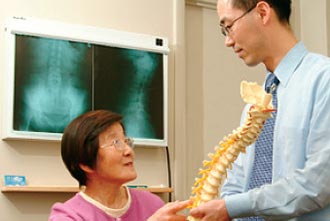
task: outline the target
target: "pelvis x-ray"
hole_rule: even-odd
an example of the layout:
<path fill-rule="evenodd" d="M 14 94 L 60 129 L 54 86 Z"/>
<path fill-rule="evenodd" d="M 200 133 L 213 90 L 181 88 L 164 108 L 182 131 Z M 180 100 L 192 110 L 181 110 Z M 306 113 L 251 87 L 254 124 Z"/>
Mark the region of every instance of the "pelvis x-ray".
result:
<path fill-rule="evenodd" d="M 79 115 L 87 111 L 97 109 L 108 109 L 124 115 L 124 123 L 128 136 L 140 138 L 164 139 L 164 90 L 163 61 L 163 54 L 139 50 L 98 45 L 71 41 L 21 35 L 16 35 L 15 71 L 14 130 L 53 133 L 62 133 L 70 121 Z"/>

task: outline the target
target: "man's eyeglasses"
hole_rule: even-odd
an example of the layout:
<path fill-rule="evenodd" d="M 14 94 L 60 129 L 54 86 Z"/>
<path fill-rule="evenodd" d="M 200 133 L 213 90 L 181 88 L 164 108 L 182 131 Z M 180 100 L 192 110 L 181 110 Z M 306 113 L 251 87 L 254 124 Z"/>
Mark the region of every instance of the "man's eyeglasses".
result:
<path fill-rule="evenodd" d="M 228 35 L 231 31 L 231 29 L 235 22 L 242 18 L 250 12 L 256 7 L 256 5 L 252 7 L 245 12 L 240 16 L 232 21 L 230 25 L 226 25 L 220 24 L 221 30 L 221 32 L 225 37 L 228 36 Z"/>
<path fill-rule="evenodd" d="M 110 143 L 101 145 L 100 148 L 104 148 L 108 147 L 113 146 L 119 151 L 123 151 L 127 144 L 130 148 L 134 148 L 134 140 L 131 138 L 125 138 L 124 140 L 120 139 L 115 139 Z"/>

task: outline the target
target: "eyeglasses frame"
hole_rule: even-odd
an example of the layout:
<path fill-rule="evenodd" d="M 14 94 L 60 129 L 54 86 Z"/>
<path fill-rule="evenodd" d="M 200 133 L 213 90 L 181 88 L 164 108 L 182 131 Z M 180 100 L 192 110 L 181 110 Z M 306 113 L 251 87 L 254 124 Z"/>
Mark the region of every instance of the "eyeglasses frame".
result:
<path fill-rule="evenodd" d="M 125 147 L 125 145 L 128 145 L 132 150 L 134 147 L 134 140 L 132 138 L 128 137 L 127 136 L 124 140 L 120 139 L 115 139 L 110 143 L 104 144 L 99 147 L 102 149 L 109 147 L 114 146 L 117 151 L 123 151 Z"/>
<path fill-rule="evenodd" d="M 231 31 L 231 29 L 235 23 L 236 22 L 252 11 L 257 5 L 255 5 L 249 9 L 243 13 L 243 14 L 232 21 L 230 25 L 227 25 L 219 24 L 221 28 L 221 33 L 226 37 L 228 36 Z"/>

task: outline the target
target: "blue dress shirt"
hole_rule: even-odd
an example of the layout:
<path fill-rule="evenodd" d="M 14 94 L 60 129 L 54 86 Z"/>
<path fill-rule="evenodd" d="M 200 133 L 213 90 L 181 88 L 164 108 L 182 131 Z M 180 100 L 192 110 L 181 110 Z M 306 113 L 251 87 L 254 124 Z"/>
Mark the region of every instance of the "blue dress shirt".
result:
<path fill-rule="evenodd" d="M 330 93 L 330 59 L 324 56 L 308 52 L 300 41 L 281 61 L 274 73 L 280 81 L 277 91 L 278 102 L 277 115 L 274 131 L 273 156 L 273 172 L 272 183 L 249 191 L 247 189 L 254 158 L 254 145 L 248 146 L 246 154 L 242 153 L 235 162 L 232 170 L 228 170 L 228 177 L 221 191 L 221 196 L 225 201 L 229 215 L 234 218 L 257 215 L 263 217 L 267 220 L 314 221 L 330 221 Z M 243 124 L 248 104 L 243 112 L 242 119 Z"/>

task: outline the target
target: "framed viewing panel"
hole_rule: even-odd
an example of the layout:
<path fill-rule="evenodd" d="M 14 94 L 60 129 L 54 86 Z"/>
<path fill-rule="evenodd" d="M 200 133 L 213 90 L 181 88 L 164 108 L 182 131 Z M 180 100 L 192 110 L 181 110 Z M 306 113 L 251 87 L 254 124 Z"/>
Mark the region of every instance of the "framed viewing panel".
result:
<path fill-rule="evenodd" d="M 122 114 L 127 135 L 134 138 L 136 144 L 155 146 L 167 146 L 167 110 L 168 42 L 166 38 L 94 27 L 68 24 L 59 22 L 26 18 L 11 18 L 6 22 L 5 33 L 5 63 L 3 86 L 3 139 L 51 140 L 55 141 L 61 139 L 62 133 L 70 121 L 81 114 L 91 110 L 106 109 Z"/>

